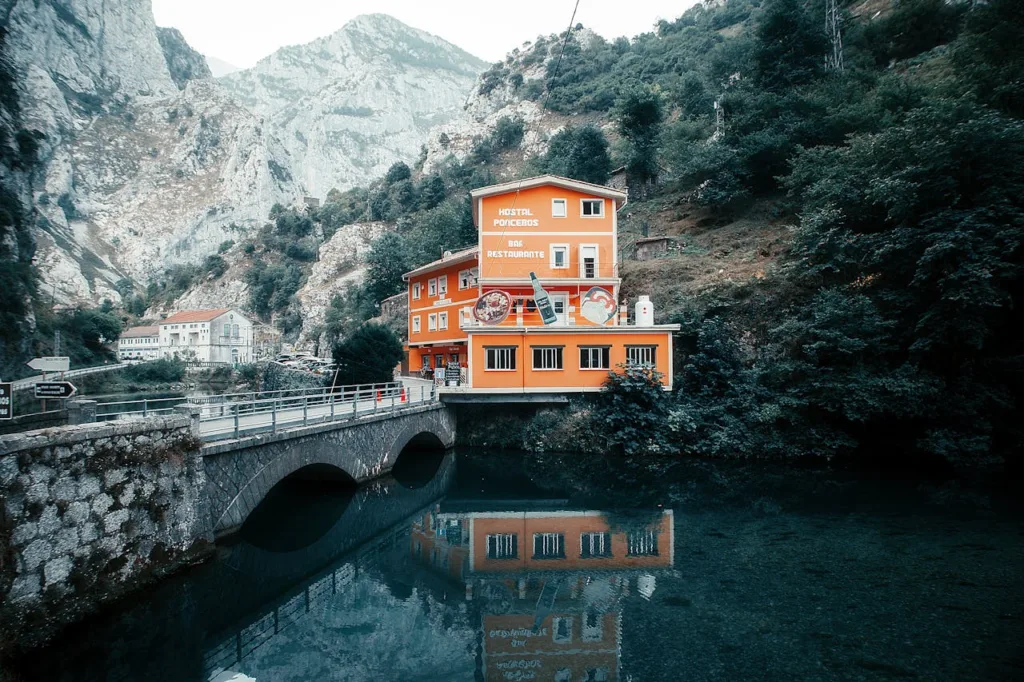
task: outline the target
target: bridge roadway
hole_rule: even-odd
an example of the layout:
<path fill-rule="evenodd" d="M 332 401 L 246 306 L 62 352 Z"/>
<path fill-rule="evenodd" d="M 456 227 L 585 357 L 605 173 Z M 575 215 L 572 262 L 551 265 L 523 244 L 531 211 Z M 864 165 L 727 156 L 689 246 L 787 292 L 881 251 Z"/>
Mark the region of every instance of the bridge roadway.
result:
<path fill-rule="evenodd" d="M 270 432 L 370 414 L 396 412 L 406 408 L 435 401 L 436 397 L 429 382 L 412 379 L 404 381 L 404 398 L 400 391 L 374 391 L 369 398 L 358 400 L 347 400 L 342 396 L 320 396 L 304 401 L 293 399 L 280 408 L 272 403 L 261 405 L 248 405 L 252 412 L 238 411 L 238 403 L 228 403 L 205 405 L 200 408 L 200 437 L 205 442 L 209 442 L 263 432 Z"/>

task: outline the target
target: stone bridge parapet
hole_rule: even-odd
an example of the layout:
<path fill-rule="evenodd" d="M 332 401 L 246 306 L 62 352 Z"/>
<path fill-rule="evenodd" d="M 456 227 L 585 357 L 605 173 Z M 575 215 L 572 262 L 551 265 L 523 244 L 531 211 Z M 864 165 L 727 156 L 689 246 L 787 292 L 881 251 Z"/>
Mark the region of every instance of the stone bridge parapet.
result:
<path fill-rule="evenodd" d="M 421 406 L 412 406 L 395 413 L 382 412 L 344 421 L 323 423 L 270 434 L 262 434 L 204 445 L 201 450 L 205 468 L 212 526 L 215 533 L 223 534 L 238 528 L 274 485 L 286 477 L 310 465 L 327 465 L 337 468 L 359 483 L 388 473 L 405 447 L 417 438 L 443 448 L 454 446 L 456 431 L 455 415 L 451 409 L 437 402 Z"/>

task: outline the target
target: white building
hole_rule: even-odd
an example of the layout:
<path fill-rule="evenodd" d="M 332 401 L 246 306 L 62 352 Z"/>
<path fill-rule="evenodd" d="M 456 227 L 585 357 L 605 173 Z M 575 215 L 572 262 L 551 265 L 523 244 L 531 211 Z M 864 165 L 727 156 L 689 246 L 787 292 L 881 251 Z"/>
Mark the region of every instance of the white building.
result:
<path fill-rule="evenodd" d="M 139 362 L 153 360 L 160 358 L 159 345 L 159 328 L 155 326 L 140 326 L 131 328 L 122 332 L 117 343 L 117 357 L 120 362 Z"/>
<path fill-rule="evenodd" d="M 233 309 L 214 309 L 216 310 L 183 311 L 170 316 L 159 323 L 159 341 L 160 357 L 177 357 L 184 360 L 222 364 L 248 363 L 253 361 L 253 324 L 245 317 Z"/>

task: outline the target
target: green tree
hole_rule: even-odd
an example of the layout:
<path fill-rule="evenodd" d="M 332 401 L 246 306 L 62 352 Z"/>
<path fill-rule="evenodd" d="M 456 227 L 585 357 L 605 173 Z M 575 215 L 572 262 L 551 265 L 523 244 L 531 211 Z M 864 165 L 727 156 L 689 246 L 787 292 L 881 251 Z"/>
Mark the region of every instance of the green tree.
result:
<path fill-rule="evenodd" d="M 391 185 L 401 181 L 411 179 L 411 170 L 408 165 L 403 162 L 397 162 L 390 166 L 385 176 L 385 182 L 387 185 Z"/>
<path fill-rule="evenodd" d="M 636 85 L 627 89 L 616 102 L 614 116 L 618 130 L 627 143 L 626 172 L 632 186 L 639 188 L 649 181 L 656 180 L 659 174 L 659 169 L 657 157 L 659 140 L 664 112 L 661 98 L 657 91 L 649 87 Z"/>
<path fill-rule="evenodd" d="M 597 184 L 604 184 L 607 180 L 611 165 L 608 149 L 609 145 L 603 133 L 594 126 L 587 125 L 578 127 L 568 127 L 560 131 L 551 138 L 547 152 L 541 161 L 541 166 L 544 172 Z"/>
<path fill-rule="evenodd" d="M 767 90 L 780 91 L 810 83 L 823 72 L 826 47 L 826 38 L 821 21 L 810 13 L 801 0 L 769 0 L 755 31 L 756 40 L 754 49 L 755 77 L 759 85 Z"/>
<path fill-rule="evenodd" d="M 446 196 L 446 191 L 443 178 L 435 172 L 428 175 L 423 178 L 420 183 L 417 192 L 419 199 L 419 208 L 427 210 L 434 208 L 442 202 Z"/>
<path fill-rule="evenodd" d="M 409 270 L 405 240 L 396 232 L 387 232 L 374 241 L 366 257 L 368 268 L 364 286 L 373 301 L 378 302 L 404 289 L 402 275 Z"/>
<path fill-rule="evenodd" d="M 620 367 L 620 372 L 610 372 L 600 397 L 596 416 L 603 424 L 609 436 L 609 445 L 626 455 L 650 453 L 669 454 L 676 451 L 677 447 L 669 436 L 668 425 L 671 402 L 670 397 L 663 387 L 661 374 L 649 367 L 628 365 Z"/>
<path fill-rule="evenodd" d="M 404 353 L 401 341 L 395 333 L 384 325 L 369 323 L 358 328 L 346 339 L 334 348 L 333 356 L 337 367 L 335 386 L 372 383 L 383 383 L 392 381 L 394 369 L 402 360 Z"/>

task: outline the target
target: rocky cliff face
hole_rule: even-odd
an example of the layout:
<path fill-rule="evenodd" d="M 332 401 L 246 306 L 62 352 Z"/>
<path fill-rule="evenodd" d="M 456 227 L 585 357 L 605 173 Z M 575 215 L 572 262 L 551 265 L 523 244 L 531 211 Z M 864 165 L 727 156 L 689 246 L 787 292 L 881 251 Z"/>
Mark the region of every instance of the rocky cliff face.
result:
<path fill-rule="evenodd" d="M 264 116 L 294 158 L 297 178 L 313 195 L 323 198 L 331 188 L 345 189 L 379 177 L 396 161 L 414 162 L 431 128 L 458 117 L 486 64 L 449 43 L 383 15 L 364 15 L 352 20 L 336 33 L 303 46 L 284 47 L 252 68 L 225 76 L 219 81 L 256 114 Z"/>
<path fill-rule="evenodd" d="M 170 76 L 179 89 L 183 89 L 188 81 L 193 80 L 212 78 L 212 72 L 205 58 L 188 44 L 178 29 L 171 28 L 157 27 L 157 36 L 166 60 Z"/>
<path fill-rule="evenodd" d="M 216 84 L 190 79 L 210 74 L 200 56 L 191 51 L 176 32 L 165 32 L 162 48 L 148 0 L 9 0 L 0 7 L 7 29 L 7 51 L 21 85 L 23 126 L 46 134 L 39 153 L 42 166 L 29 188 L 39 215 L 37 263 L 45 291 L 65 303 L 95 303 L 103 298 L 120 299 L 112 284 L 127 275 L 141 284 L 171 263 L 198 259 L 212 252 L 221 241 L 262 221 L 273 202 L 292 203 L 304 193 L 291 173 L 288 152 L 272 136 L 262 122 Z"/>

